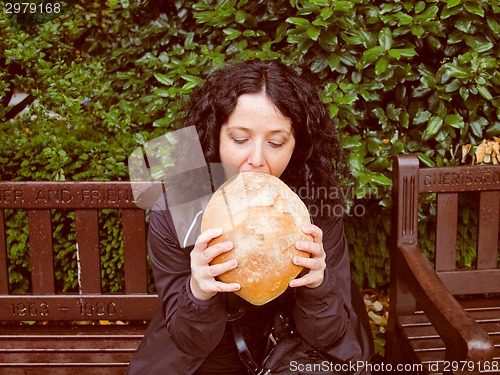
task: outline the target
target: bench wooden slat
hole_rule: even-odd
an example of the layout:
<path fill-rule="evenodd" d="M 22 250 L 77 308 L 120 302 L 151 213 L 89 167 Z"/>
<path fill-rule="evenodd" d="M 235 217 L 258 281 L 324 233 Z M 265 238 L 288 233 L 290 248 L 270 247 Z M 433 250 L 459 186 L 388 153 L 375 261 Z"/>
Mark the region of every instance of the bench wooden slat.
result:
<path fill-rule="evenodd" d="M 111 375 L 123 375 L 128 365 L 129 364 L 121 365 L 115 364 L 111 367 L 104 363 L 100 365 L 96 364 L 92 367 L 86 367 L 83 372 L 81 363 L 79 368 L 74 364 L 71 365 L 43 363 L 43 371 L 50 371 L 50 375 L 104 375 L 102 374 Z M 20 364 L 16 367 L 3 367 L 0 363 L 0 375 L 40 375 L 40 368 L 42 365 L 37 364 L 33 365 L 20 366 Z"/>
<path fill-rule="evenodd" d="M 0 183 L 0 190 L 4 192 L 0 199 L 0 208 L 18 209 L 43 209 L 60 208 L 64 209 L 115 208 L 137 208 L 133 198 L 131 183 L 127 181 L 107 181 L 53 182 L 48 181 L 42 182 L 6 182 L 4 181 Z M 135 185 L 140 186 L 142 182 L 136 182 Z M 147 182 L 148 187 L 153 183 Z"/>
<path fill-rule="evenodd" d="M 0 208 L 0 294 L 7 294 L 9 289 L 8 280 L 9 282 L 7 259 L 6 232 L 4 210 Z"/>
<path fill-rule="evenodd" d="M 97 295 L 93 294 L 79 295 L 62 294 L 57 295 L 33 296 L 29 295 L 18 296 L 14 295 L 0 295 L 0 320 L 9 321 L 46 321 L 63 320 L 67 321 L 96 320 L 150 320 L 159 307 L 158 296 L 150 294 L 135 294 Z"/>
<path fill-rule="evenodd" d="M 0 182 L 0 298 L 0 356 L 0 375 L 32 374 L 49 373 L 53 375 L 91 374 L 122 375 L 144 336 L 148 322 L 158 310 L 160 304 L 156 294 L 148 294 L 148 279 L 145 212 L 137 207 L 133 199 L 131 182 L 93 182 Z M 28 214 L 29 246 L 32 270 L 32 292 L 10 295 L 7 269 L 8 263 L 4 209 L 26 210 Z M 56 293 L 51 209 L 75 210 L 76 246 L 79 293 Z M 123 236 L 125 290 L 120 293 L 102 293 L 99 214 L 99 209 L 115 209 L 122 218 L 123 225 L 121 229 Z M 49 325 L 17 325 L 21 321 L 47 321 Z M 74 325 L 70 321 L 92 322 L 92 325 Z M 145 323 L 120 325 L 119 321 Z M 118 323 L 106 325 L 106 320 Z"/>
<path fill-rule="evenodd" d="M 140 343 L 147 328 L 147 324 L 115 325 L 100 326 L 96 325 L 56 325 L 42 326 L 16 326 L 8 325 L 3 327 L 0 337 L 0 374 L 39 374 L 50 369 L 50 374 L 118 374 L 122 375 Z"/>
<path fill-rule="evenodd" d="M 486 293 L 496 293 L 500 292 L 500 269 L 496 269 L 492 270 L 466 270 L 446 272 L 439 272 L 437 273 L 446 286 L 450 293 L 454 295 Z"/>
<path fill-rule="evenodd" d="M 436 253 L 435 266 L 436 271 L 450 271 L 456 268 L 457 235 L 458 201 L 458 193 L 442 193 L 437 195 L 437 209 L 441 214 L 437 217 L 436 228 L 436 248 L 440 248 L 440 251 Z"/>
<path fill-rule="evenodd" d="M 500 185 L 500 169 L 496 166 L 460 166 L 459 169 L 447 167 L 429 168 L 422 168 L 418 171 L 419 175 L 419 184 L 418 189 L 420 193 L 429 193 L 456 192 L 457 189 L 463 192 L 472 191 L 482 191 L 499 189 Z"/>
<path fill-rule="evenodd" d="M 80 209 L 75 211 L 76 238 L 77 246 L 79 269 L 79 287 L 81 293 L 101 293 L 100 247 L 99 243 L 98 214 L 97 209 Z"/>
<path fill-rule="evenodd" d="M 394 157 L 392 235 L 390 306 L 386 352 L 386 359 L 393 363 L 416 363 L 440 359 L 466 360 L 491 360 L 500 356 L 500 298 L 493 295 L 500 292 L 500 270 L 498 266 L 498 241 L 500 214 L 500 166 L 452 166 L 433 168 L 420 167 L 417 155 L 398 155 Z M 405 236 L 401 223 L 410 223 L 405 213 L 418 211 L 419 200 L 407 193 L 408 185 L 405 180 L 417 180 L 415 195 L 437 193 L 435 260 L 433 270 L 418 244 L 419 231 L 415 236 Z M 477 191 L 479 196 L 478 235 L 477 248 L 469 250 L 476 253 L 475 267 L 471 269 L 457 269 L 458 194 Z"/>
<path fill-rule="evenodd" d="M 126 209 L 122 210 L 123 226 L 124 266 L 125 280 L 125 289 L 126 293 L 147 293 L 147 284 L 146 237 L 145 214 L 143 210 L 135 209 Z"/>
<path fill-rule="evenodd" d="M 497 268 L 498 236 L 500 211 L 500 191 L 487 191 L 480 193 L 480 200 L 478 230 L 477 261 L 477 269 L 493 269 Z"/>
<path fill-rule="evenodd" d="M 33 293 L 41 295 L 48 294 L 53 294 L 55 290 L 54 269 L 53 242 L 52 237 L 51 210 L 28 210 L 28 219 L 29 235 L 30 253 L 32 280 L 32 285 Z"/>

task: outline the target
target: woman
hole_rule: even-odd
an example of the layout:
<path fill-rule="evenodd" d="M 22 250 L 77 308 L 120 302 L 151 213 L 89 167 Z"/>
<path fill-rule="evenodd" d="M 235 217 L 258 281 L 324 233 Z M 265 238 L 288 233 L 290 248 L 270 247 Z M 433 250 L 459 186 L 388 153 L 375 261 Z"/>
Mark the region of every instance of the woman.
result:
<path fill-rule="evenodd" d="M 296 191 L 305 186 L 327 192 L 338 188 L 338 170 L 346 167 L 333 123 L 312 85 L 290 68 L 275 61 L 252 60 L 228 66 L 215 72 L 192 95 L 187 114 L 182 120 L 183 126 L 195 125 L 207 163 L 234 164 L 240 172 L 255 171 L 271 174 L 281 179 Z M 149 246 L 156 286 L 162 306 L 151 322 L 143 341 L 129 367 L 128 374 L 245 374 L 246 370 L 239 358 L 228 320 L 228 311 L 224 295 L 240 289 L 237 283 L 227 284 L 217 280 L 217 276 L 238 266 L 235 260 L 213 266 L 209 264 L 214 257 L 232 249 L 232 243 L 223 243 L 208 247 L 208 242 L 222 233 L 217 227 L 199 234 L 199 215 L 193 220 L 191 228 L 198 228 L 196 245 L 183 248 L 176 234 L 169 210 L 153 210 L 150 217 Z M 290 311 L 297 332 L 313 347 L 321 349 L 344 361 L 367 360 L 371 350 L 370 334 L 363 306 L 353 307 L 359 300 L 359 293 L 352 301 L 349 262 L 342 218 L 335 215 L 332 208 L 341 203 L 334 198 L 342 194 L 317 194 L 312 193 L 302 197 L 312 214 L 314 208 L 313 224 L 301 229 L 314 238 L 312 243 L 296 242 L 296 248 L 310 253 L 310 258 L 296 257 L 292 261 L 308 271 L 291 282 L 287 291 L 276 300 L 261 307 L 246 304 L 246 313 L 241 320 L 245 338 L 254 357 L 260 360 L 266 347 L 268 331 L 276 311 L 284 306 Z"/>

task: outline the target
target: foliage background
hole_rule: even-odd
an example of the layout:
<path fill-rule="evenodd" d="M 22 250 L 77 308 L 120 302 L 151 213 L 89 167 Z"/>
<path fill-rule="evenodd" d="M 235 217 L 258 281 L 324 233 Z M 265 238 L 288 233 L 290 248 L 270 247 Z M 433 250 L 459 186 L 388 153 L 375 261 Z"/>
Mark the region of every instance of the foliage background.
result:
<path fill-rule="evenodd" d="M 362 287 L 383 288 L 388 284 L 388 256 L 391 156 L 407 152 L 417 153 L 423 163 L 430 166 L 458 164 L 462 158 L 462 145 L 471 144 L 469 154 L 473 154 L 482 139 L 500 135 L 499 60 L 500 11 L 498 0 L 354 1 L 313 0 L 204 0 L 148 1 L 111 0 L 80 2 L 59 18 L 23 30 L 8 18 L 4 7 L 0 20 L 0 134 L 3 146 L 0 150 L 0 180 L 116 180 L 128 178 L 127 157 L 139 145 L 167 132 L 191 90 L 211 72 L 229 61 L 253 58 L 279 59 L 310 75 L 317 84 L 332 116 L 338 119 L 345 148 L 350 151 L 351 170 L 358 181 L 348 195 L 350 208 L 364 207 L 364 215 L 356 215 L 353 208 L 346 217 L 346 232 L 350 247 L 354 278 Z M 23 214 L 6 210 L 9 270 L 12 292 L 30 289 L 27 233 Z M 75 290 L 77 281 L 74 229 L 70 212 L 54 212 L 54 230 L 59 289 Z M 113 291 L 121 290 L 121 239 L 113 233 L 120 221 L 116 213 L 105 212 L 100 215 L 104 226 L 101 233 L 104 288 Z M 15 87 L 30 95 L 19 106 L 8 106 Z M 431 203 L 420 212 L 423 232 L 432 221 Z M 459 243 L 469 249 L 470 233 L 459 233 Z M 474 221 L 473 215 L 466 214 L 464 220 Z M 17 114 L 26 105 L 27 112 Z"/>

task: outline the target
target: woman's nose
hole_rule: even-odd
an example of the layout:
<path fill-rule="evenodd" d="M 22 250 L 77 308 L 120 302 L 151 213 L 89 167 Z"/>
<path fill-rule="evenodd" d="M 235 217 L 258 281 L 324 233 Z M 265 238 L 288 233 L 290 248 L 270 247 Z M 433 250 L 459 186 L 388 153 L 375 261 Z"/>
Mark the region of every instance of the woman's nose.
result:
<path fill-rule="evenodd" d="M 255 144 L 251 150 L 249 155 L 248 158 L 248 164 L 253 166 L 254 167 L 259 167 L 263 165 L 264 165 L 264 161 L 265 159 L 263 153 L 262 146 L 259 144 Z"/>

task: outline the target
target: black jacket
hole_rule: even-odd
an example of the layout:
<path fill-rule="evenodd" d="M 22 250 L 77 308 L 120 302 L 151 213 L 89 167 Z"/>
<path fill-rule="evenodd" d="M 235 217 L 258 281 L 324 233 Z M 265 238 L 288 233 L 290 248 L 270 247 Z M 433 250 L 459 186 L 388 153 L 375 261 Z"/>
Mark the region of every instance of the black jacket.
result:
<path fill-rule="evenodd" d="M 161 308 L 152 319 L 144 338 L 127 371 L 127 375 L 142 374 L 193 374 L 222 339 L 226 327 L 228 313 L 221 293 L 206 301 L 197 300 L 189 291 L 190 263 L 190 253 L 192 246 L 182 248 L 177 237 L 171 214 L 168 210 L 155 209 L 151 212 L 148 238 L 150 256 L 157 290 L 161 303 Z M 296 291 L 289 287 L 286 293 L 295 293 L 293 312 L 296 328 L 302 337 L 315 347 L 326 348 L 331 354 L 343 360 L 367 360 L 373 351 L 373 345 L 365 311 L 358 291 L 353 290 L 356 301 L 352 301 L 350 269 L 347 247 L 342 218 L 335 217 L 323 223 L 316 223 L 323 231 L 323 243 L 326 254 L 327 266 L 323 283 L 317 288 L 300 287 Z M 199 224 L 202 215 L 197 215 L 187 234 L 196 237 L 200 234 Z"/>

